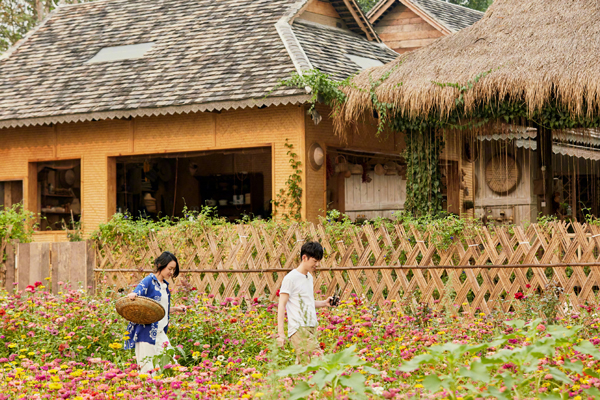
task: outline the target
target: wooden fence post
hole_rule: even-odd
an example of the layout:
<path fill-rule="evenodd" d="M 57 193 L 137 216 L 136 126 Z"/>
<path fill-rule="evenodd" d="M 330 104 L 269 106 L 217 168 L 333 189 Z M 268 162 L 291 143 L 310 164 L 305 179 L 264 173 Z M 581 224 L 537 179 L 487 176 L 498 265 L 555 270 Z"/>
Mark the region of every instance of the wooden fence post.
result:
<path fill-rule="evenodd" d="M 15 281 L 15 258 L 16 248 L 15 250 L 16 244 L 14 243 L 8 243 L 5 248 L 6 257 L 5 266 L 5 288 L 8 293 L 12 293 L 13 289 L 13 285 Z"/>

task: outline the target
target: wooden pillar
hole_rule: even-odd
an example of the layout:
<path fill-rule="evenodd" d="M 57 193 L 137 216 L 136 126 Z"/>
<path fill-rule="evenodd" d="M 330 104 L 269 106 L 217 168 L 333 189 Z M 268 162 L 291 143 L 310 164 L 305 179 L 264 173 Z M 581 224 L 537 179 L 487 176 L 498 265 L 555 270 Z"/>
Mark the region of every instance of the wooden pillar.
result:
<path fill-rule="evenodd" d="M 576 209 L 577 205 L 577 197 L 576 199 L 577 191 L 577 175 L 575 169 L 573 172 L 572 179 L 572 183 L 571 188 L 572 186 L 571 203 L 572 214 L 571 216 L 573 221 L 577 221 L 577 213 Z"/>
<path fill-rule="evenodd" d="M 537 138 L 536 136 L 538 158 L 544 186 L 544 194 L 542 198 L 542 205 L 541 210 L 544 215 L 552 215 L 552 202 L 554 189 L 553 184 L 553 178 L 554 176 L 552 162 L 552 132 L 550 129 L 537 125 L 536 124 L 537 132 Z"/>

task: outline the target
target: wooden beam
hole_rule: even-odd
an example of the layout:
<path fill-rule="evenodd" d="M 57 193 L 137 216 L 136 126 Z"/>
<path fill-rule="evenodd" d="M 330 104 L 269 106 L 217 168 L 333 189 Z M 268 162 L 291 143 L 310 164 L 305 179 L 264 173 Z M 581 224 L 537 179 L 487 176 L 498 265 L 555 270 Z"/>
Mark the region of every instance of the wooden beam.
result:
<path fill-rule="evenodd" d="M 452 33 L 450 30 L 441 24 L 424 12 L 418 7 L 413 4 L 410 0 L 400 0 L 404 5 L 427 22 L 443 33 L 448 34 Z"/>
<path fill-rule="evenodd" d="M 383 16 L 384 13 L 388 11 L 388 9 L 397 1 L 395 0 L 388 0 L 380 6 L 378 10 L 373 14 L 370 16 L 369 21 L 374 25 L 376 21 Z"/>
<path fill-rule="evenodd" d="M 482 269 L 518 269 L 541 268 L 541 269 L 552 268 L 583 267 L 600 267 L 600 263 L 560 263 L 558 264 L 517 264 L 495 265 L 470 265 L 464 266 L 446 265 L 432 266 L 410 265 L 403 265 L 363 266 L 319 268 L 315 272 L 338 271 L 369 270 L 423 270 L 442 269 L 459 270 Z M 280 272 L 290 271 L 293 269 L 283 268 L 267 268 L 263 269 L 198 269 L 180 270 L 180 274 L 191 273 L 257 273 Z M 94 269 L 95 272 L 143 272 L 145 273 L 156 272 L 151 269 L 138 270 L 140 269 Z"/>
<path fill-rule="evenodd" d="M 369 40 L 373 40 L 378 42 L 382 42 L 373 30 L 371 26 L 367 26 L 362 19 L 362 15 L 354 9 L 353 3 L 352 5 L 350 0 L 342 0 L 352 15 L 355 20 L 366 35 Z"/>

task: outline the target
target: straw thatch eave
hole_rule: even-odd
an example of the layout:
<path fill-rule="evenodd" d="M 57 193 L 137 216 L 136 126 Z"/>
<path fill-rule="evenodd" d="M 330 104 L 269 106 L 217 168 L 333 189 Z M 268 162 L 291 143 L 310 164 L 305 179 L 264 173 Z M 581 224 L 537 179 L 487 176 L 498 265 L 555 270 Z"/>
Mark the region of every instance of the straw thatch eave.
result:
<path fill-rule="evenodd" d="M 364 71 L 353 80 L 353 85 L 345 89 L 348 97 L 340 112 L 335 117 L 337 127 L 351 123 L 372 110 L 372 100 L 369 92 L 373 82 L 388 73 L 389 77 L 374 90 L 379 101 L 393 104 L 394 110 L 406 116 L 425 117 L 433 113 L 447 115 L 455 109 L 460 90 L 452 87 L 441 87 L 433 82 L 466 84 L 480 74 L 493 70 L 464 94 L 464 109 L 467 114 L 479 105 L 506 100 L 525 101 L 529 111 L 534 112 L 550 102 L 557 102 L 576 117 L 598 115 L 600 100 L 600 23 L 600 3 L 596 0 L 496 0 L 479 22 L 454 34 L 439 39 L 428 46 L 401 56 L 391 63 Z"/>

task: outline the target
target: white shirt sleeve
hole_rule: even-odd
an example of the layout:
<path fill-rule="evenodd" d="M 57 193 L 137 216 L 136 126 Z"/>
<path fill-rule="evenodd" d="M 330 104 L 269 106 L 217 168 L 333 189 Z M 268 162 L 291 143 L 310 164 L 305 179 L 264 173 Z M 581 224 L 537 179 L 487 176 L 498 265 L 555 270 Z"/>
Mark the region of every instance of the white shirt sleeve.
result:
<path fill-rule="evenodd" d="M 281 285 L 280 293 L 292 294 L 292 289 L 293 284 L 292 279 L 289 278 L 289 275 L 286 275 L 286 276 L 282 282 L 282 287 Z"/>

